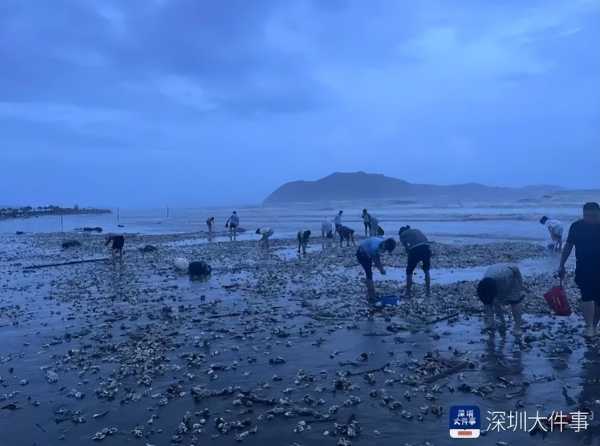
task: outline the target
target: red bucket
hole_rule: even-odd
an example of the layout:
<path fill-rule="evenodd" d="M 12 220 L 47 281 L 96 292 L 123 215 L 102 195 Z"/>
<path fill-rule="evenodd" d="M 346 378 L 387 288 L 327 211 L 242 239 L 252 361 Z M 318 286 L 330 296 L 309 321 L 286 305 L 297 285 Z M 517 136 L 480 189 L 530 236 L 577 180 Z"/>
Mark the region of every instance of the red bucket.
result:
<path fill-rule="evenodd" d="M 554 312 L 558 316 L 570 316 L 572 312 L 567 296 L 565 289 L 560 285 L 552 288 L 544 294 L 544 297 L 549 306 Z"/>

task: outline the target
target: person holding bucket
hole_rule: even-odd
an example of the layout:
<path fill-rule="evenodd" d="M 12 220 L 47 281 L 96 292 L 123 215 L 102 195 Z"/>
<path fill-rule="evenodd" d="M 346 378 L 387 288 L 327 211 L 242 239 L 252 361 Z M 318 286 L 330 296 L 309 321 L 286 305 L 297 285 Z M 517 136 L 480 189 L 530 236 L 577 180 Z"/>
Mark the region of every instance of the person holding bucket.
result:
<path fill-rule="evenodd" d="M 585 324 L 584 336 L 589 339 L 597 336 L 597 328 L 600 321 L 600 205 L 595 202 L 588 202 L 583 207 L 583 218 L 575 222 L 571 225 L 561 258 L 558 274 L 562 281 L 566 275 L 565 264 L 575 246 L 576 263 L 575 281 L 581 293 L 582 307 Z"/>

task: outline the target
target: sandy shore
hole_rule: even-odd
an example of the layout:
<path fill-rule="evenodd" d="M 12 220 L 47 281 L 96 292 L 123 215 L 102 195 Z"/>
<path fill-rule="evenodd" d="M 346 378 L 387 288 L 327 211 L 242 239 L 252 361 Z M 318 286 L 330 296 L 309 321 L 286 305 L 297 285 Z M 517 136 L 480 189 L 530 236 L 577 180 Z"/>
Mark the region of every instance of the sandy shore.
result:
<path fill-rule="evenodd" d="M 62 234 L 3 236 L 0 257 L 0 334 L 3 344 L 0 354 L 0 430 L 12 445 L 77 445 L 99 441 L 108 445 L 231 444 L 242 441 L 246 444 L 308 445 L 313 444 L 448 444 L 448 407 L 453 404 L 476 404 L 485 410 L 551 410 L 600 409 L 600 361 L 598 341 L 586 343 L 581 336 L 581 317 L 558 318 L 551 316 L 541 295 L 553 284 L 552 265 L 557 262 L 538 245 L 525 243 L 498 243 L 464 246 L 433 244 L 433 296 L 425 299 L 419 275 L 414 297 L 397 307 L 375 312 L 365 304 L 362 274 L 354 256 L 355 248 L 324 247 L 314 241 L 306 257 L 297 257 L 293 240 L 274 240 L 269 252 L 259 251 L 255 241 L 207 243 L 203 235 L 128 236 L 123 267 L 101 262 L 25 270 L 26 266 L 106 257 L 103 236 L 74 234 L 67 237 L 81 241 L 81 248 L 61 250 Z M 502 262 L 522 263 L 528 290 L 525 306 L 529 328 L 519 342 L 509 332 L 491 337 L 481 334 L 481 305 L 474 296 L 475 280 L 487 265 Z M 598 428 L 594 425 L 584 433 L 534 435 L 523 433 L 488 433 L 476 444 L 597 444 Z M 377 289 L 381 294 L 401 294 L 405 254 L 400 250 L 384 261 L 390 273 L 375 277 Z M 174 270 L 171 260 L 179 256 L 211 263 L 213 276 L 206 282 L 191 281 Z M 578 309 L 578 293 L 570 280 L 566 286 L 574 308 Z M 145 253 L 139 249 L 150 243 L 157 251 Z"/>

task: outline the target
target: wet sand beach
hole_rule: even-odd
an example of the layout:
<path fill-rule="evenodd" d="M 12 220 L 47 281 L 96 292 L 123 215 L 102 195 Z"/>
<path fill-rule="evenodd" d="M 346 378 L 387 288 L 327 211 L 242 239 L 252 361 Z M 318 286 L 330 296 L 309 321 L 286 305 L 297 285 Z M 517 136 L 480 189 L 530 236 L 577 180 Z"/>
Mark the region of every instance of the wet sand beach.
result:
<path fill-rule="evenodd" d="M 75 445 L 99 443 L 109 445 L 156 445 L 247 444 L 300 445 L 323 444 L 439 445 L 452 444 L 447 431 L 449 406 L 456 404 L 476 404 L 485 412 L 518 410 L 549 415 L 553 411 L 600 410 L 600 339 L 584 341 L 577 292 L 571 277 L 565 285 L 576 314 L 569 317 L 553 317 L 541 295 L 551 286 L 558 259 L 537 243 L 511 242 L 454 245 L 433 243 L 432 297 L 424 297 L 422 272 L 417 272 L 415 295 L 396 306 L 375 311 L 366 304 L 363 274 L 354 257 L 356 248 L 322 244 L 314 238 L 305 257 L 296 255 L 294 239 L 274 239 L 268 252 L 258 250 L 256 240 L 208 242 L 204 234 L 128 235 L 123 266 L 104 261 L 32 269 L 28 266 L 108 257 L 102 235 L 68 234 L 82 246 L 62 250 L 63 234 L 1 235 L 0 270 L 0 422 L 0 445 Z M 482 334 L 482 306 L 475 296 L 475 285 L 487 265 L 504 262 L 518 263 L 523 271 L 527 293 L 524 318 L 528 326 L 522 338 L 516 340 L 510 329 L 494 335 Z M 600 443 L 595 419 L 584 433 L 488 432 L 475 443 L 484 445 L 521 444 L 570 445 Z M 378 293 L 402 296 L 406 256 L 401 248 L 383 259 L 389 274 L 374 276 Z M 172 267 L 174 257 L 208 261 L 213 274 L 207 281 L 191 281 Z M 153 245 L 157 251 L 142 252 L 145 245 Z"/>

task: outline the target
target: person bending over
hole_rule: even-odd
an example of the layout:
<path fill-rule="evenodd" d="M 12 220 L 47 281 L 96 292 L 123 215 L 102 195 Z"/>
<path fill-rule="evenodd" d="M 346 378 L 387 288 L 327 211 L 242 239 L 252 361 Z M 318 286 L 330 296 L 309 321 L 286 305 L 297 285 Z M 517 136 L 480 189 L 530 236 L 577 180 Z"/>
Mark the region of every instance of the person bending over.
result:
<path fill-rule="evenodd" d="M 386 274 L 381 262 L 381 254 L 385 252 L 391 253 L 396 248 L 396 241 L 392 238 L 385 239 L 380 237 L 369 237 L 360 244 L 356 253 L 356 257 L 359 263 L 364 269 L 366 276 L 367 298 L 369 302 L 373 302 L 375 299 L 375 292 L 373 280 L 373 273 L 372 269 L 373 265 L 384 275 Z"/>
<path fill-rule="evenodd" d="M 210 233 L 211 235 L 213 231 L 214 221 L 215 223 L 215 218 L 213 215 L 206 220 L 206 223 L 209 235 Z"/>
<path fill-rule="evenodd" d="M 555 219 L 550 219 L 546 216 L 543 216 L 540 220 L 541 224 L 546 226 L 550 236 L 552 243 L 552 250 L 558 252 L 562 251 L 563 226 L 561 222 Z"/>
<path fill-rule="evenodd" d="M 340 247 L 342 247 L 343 243 L 343 241 L 346 241 L 346 246 L 350 246 L 350 242 L 354 247 L 355 245 L 354 234 L 354 230 L 348 227 L 342 225 L 337 228 L 337 230 L 339 237 L 340 243 Z"/>
<path fill-rule="evenodd" d="M 331 222 L 327 221 L 323 221 L 321 224 L 321 235 L 322 239 L 329 239 L 333 238 L 333 233 L 332 226 Z"/>
<path fill-rule="evenodd" d="M 507 305 L 511 306 L 514 322 L 514 335 L 519 337 L 522 333 L 522 294 L 523 284 L 521 272 L 516 265 L 504 265 L 492 265 L 486 271 L 482 280 L 478 283 L 477 290 L 477 295 L 484 305 L 485 310 L 484 317 L 486 330 L 494 331 L 495 327 L 494 314 L 498 320 L 501 328 L 505 327 L 504 311 L 503 307 Z"/>
<path fill-rule="evenodd" d="M 302 253 L 302 254 L 306 255 L 306 248 L 308 244 L 311 233 L 311 231 L 309 230 L 302 230 L 297 233 L 298 245 L 298 254 Z"/>
<path fill-rule="evenodd" d="M 123 235 L 109 235 L 105 243 L 105 247 L 111 244 L 111 252 L 113 261 L 115 261 L 118 256 L 122 263 L 123 257 L 123 250 L 125 239 Z"/>
<path fill-rule="evenodd" d="M 269 247 L 269 239 L 274 233 L 273 229 L 266 227 L 262 227 L 264 228 L 259 228 L 256 230 L 256 234 L 260 235 L 261 237 L 258 242 L 258 244 L 259 248 L 268 249 Z"/>
<path fill-rule="evenodd" d="M 430 290 L 431 282 L 430 278 L 431 252 L 428 239 L 420 230 L 411 228 L 407 225 L 400 228 L 399 233 L 399 237 L 400 241 L 405 248 L 407 253 L 406 282 L 406 295 L 410 297 L 412 291 L 413 275 L 415 269 L 419 263 L 422 263 L 422 267 L 425 274 L 426 295 L 430 297 Z"/>

